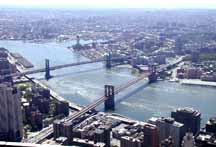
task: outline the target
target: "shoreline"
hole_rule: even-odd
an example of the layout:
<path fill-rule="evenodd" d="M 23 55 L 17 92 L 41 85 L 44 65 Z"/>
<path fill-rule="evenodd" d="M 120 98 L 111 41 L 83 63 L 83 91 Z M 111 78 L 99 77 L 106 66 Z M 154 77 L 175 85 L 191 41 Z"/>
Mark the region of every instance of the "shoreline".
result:
<path fill-rule="evenodd" d="M 65 101 L 69 103 L 69 107 L 71 110 L 80 111 L 86 106 L 83 106 L 72 102 L 66 99 L 61 96 L 56 92 L 53 90 L 48 86 L 42 82 L 36 79 L 33 79 L 26 75 L 24 77 L 30 82 L 34 84 L 37 84 L 42 87 L 50 90 L 50 96 L 54 99 L 60 102 L 63 101 Z M 116 119 L 126 123 L 139 122 L 141 121 L 134 119 L 127 117 L 129 116 L 124 116 L 120 114 L 113 112 L 115 113 L 109 113 L 111 112 L 107 113 L 111 115 L 109 116 L 114 118 L 112 119 Z M 13 63 L 11 64 L 15 64 L 17 68 L 18 71 L 21 72 L 25 71 L 26 69 L 21 66 L 16 64 L 12 61 L 11 60 L 12 59 L 13 60 L 14 60 L 14 57 L 10 55 L 12 54 L 9 51 L 8 54 L 10 58 L 11 58 L 9 61 Z M 123 66 L 123 67 L 126 66 L 129 68 L 128 66 L 130 65 L 120 65 Z M 97 111 L 100 112 L 105 112 L 103 111 Z"/>
<path fill-rule="evenodd" d="M 37 84 L 42 87 L 50 90 L 50 96 L 54 99 L 60 102 L 63 101 L 65 101 L 69 103 L 69 107 L 71 110 L 80 111 L 85 107 L 85 106 L 74 103 L 66 99 L 61 96 L 51 88 L 44 83 L 36 79 L 34 79 L 26 75 L 24 77 L 30 82 L 34 84 Z M 116 119 L 120 120 L 127 123 L 135 122 L 139 122 L 141 121 L 136 119 L 130 118 L 127 116 L 122 115 L 114 112 L 112 113 L 109 112 L 108 114 L 112 115 L 109 117 L 112 117 Z M 21 66 L 16 64 L 12 61 L 12 64 L 15 64 L 17 68 L 17 69 L 19 72 L 23 72 L 27 69 Z M 127 64 L 128 65 L 119 65 L 120 69 L 121 67 L 123 68 L 127 68 L 134 69 L 134 68 Z M 13 55 L 12 57 L 10 52 L 9 50 L 8 54 L 11 59 L 14 60 L 14 58 Z M 100 112 L 105 112 L 103 111 L 97 111 Z M 10 61 L 11 63 L 11 60 Z"/>
<path fill-rule="evenodd" d="M 73 103 L 66 99 L 61 96 L 49 87 L 42 82 L 36 79 L 33 79 L 26 75 L 24 77 L 30 82 L 34 84 L 36 84 L 43 88 L 51 90 L 50 91 L 50 96 L 54 99 L 60 102 L 63 101 L 65 101 L 69 103 L 69 107 L 70 109 L 79 111 L 85 106 L 83 106 Z M 23 72 L 27 69 L 25 68 L 24 68 L 19 65 L 15 64 L 15 58 L 12 56 L 10 51 L 8 51 L 9 59 L 9 60 L 12 64 L 16 66 L 18 72 Z"/>
<path fill-rule="evenodd" d="M 118 113 L 117 114 L 116 116 L 115 114 L 116 112 L 113 113 L 109 113 L 113 116 L 110 116 L 111 118 L 119 120 L 124 122 L 128 122 L 129 123 L 139 121 L 137 122 L 142 122 L 142 120 L 136 119 L 138 118 L 130 118 L 132 117 L 126 114 L 122 115 Z M 42 81 L 38 81 L 39 83 L 47 87 L 48 89 L 53 90 L 48 86 Z M 26 69 L 20 69 L 20 72 L 24 71 Z M 80 106 L 79 105 L 74 103 L 74 105 Z M 55 92 L 60 98 L 62 96 L 60 96 Z M 36 79 L 32 79 L 29 77 L 31 80 L 35 80 Z M 105 112 L 103 111 L 96 111 L 99 112 Z M 63 97 L 62 98 L 65 100 Z M 145 121 L 144 119 L 143 122 L 144 121 Z M 55 96 L 54 97 L 55 99 Z"/>
<path fill-rule="evenodd" d="M 184 80 L 180 80 L 179 83 L 183 85 L 191 85 L 196 86 L 211 87 L 216 87 L 216 82 L 200 81 L 202 80 L 197 79 L 193 80 L 195 79 L 182 79 Z"/>
<path fill-rule="evenodd" d="M 75 110 L 76 111 L 81 111 L 85 106 L 80 105 L 72 102 L 66 99 L 61 96 L 56 92 L 53 90 L 48 86 L 42 82 L 36 79 L 33 79 L 26 75 L 24 77 L 30 82 L 34 84 L 37 84 L 43 88 L 49 89 L 50 91 L 50 97 L 60 102 L 63 101 L 65 101 L 69 103 L 69 107 L 71 112 Z M 128 116 L 123 115 L 113 112 L 105 112 L 100 110 L 96 112 L 100 112 L 107 113 L 108 115 L 108 117 L 121 121 L 123 123 L 144 123 L 146 122 L 142 121 L 128 117 Z M 19 65 L 15 64 L 19 72 L 24 72 L 22 71 L 26 70 L 26 69 Z M 11 59 L 14 60 L 14 57 L 10 55 L 12 54 L 9 51 L 8 54 Z M 46 127 L 44 128 L 49 128 L 50 126 Z M 10 58 L 9 61 L 11 62 Z M 44 129 L 43 127 L 42 132 Z M 13 60 L 12 62 L 14 64 Z M 124 64 L 123 66 L 125 66 Z"/>

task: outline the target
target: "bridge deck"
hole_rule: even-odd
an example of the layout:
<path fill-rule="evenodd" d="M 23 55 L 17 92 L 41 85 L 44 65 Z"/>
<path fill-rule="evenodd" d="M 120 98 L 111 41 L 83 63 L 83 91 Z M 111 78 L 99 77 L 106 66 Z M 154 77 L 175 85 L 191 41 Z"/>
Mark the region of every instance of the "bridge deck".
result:
<path fill-rule="evenodd" d="M 86 61 L 85 61 L 74 63 L 65 64 L 52 66 L 49 69 L 50 71 L 64 68 L 71 67 L 75 66 L 88 64 L 102 62 L 107 60 L 105 59 L 94 59 L 96 60 Z M 24 72 L 18 72 L 10 74 L 4 75 L 5 76 L 1 78 L 8 77 L 21 77 L 21 76 L 33 74 L 45 72 L 46 70 L 46 68 L 40 68 L 38 69 L 33 70 Z M 129 59 L 132 57 L 114 57 L 116 58 L 112 58 L 111 61 L 115 61 L 125 59 Z"/>
<path fill-rule="evenodd" d="M 89 111 L 93 109 L 104 102 L 107 98 L 104 96 L 101 97 L 94 102 L 88 105 L 84 108 L 78 112 L 75 113 L 70 116 L 69 116 L 63 120 L 65 121 L 63 122 L 67 123 L 72 121 L 76 119 Z M 47 129 L 43 131 L 36 137 L 28 140 L 24 140 L 24 142 L 31 143 L 39 143 L 43 140 L 48 136 L 52 134 L 53 134 L 53 125 L 52 125 L 47 128 Z M 114 93 L 117 94 L 127 88 L 130 87 L 130 86 L 135 84 L 141 80 L 142 80 L 148 76 L 148 74 L 144 74 L 137 78 L 129 81 L 123 84 L 116 88 Z"/>
<path fill-rule="evenodd" d="M 66 123 L 72 121 L 81 116 L 87 112 L 93 109 L 97 106 L 103 103 L 107 98 L 104 96 L 102 96 L 93 103 L 92 103 L 88 105 L 84 108 L 78 112 L 73 114 L 70 116 L 64 119 L 65 124 Z M 144 74 L 139 77 L 135 79 L 129 81 L 123 84 L 115 89 L 114 93 L 117 94 L 130 86 L 135 84 L 141 80 L 148 77 L 150 75 L 148 74 Z M 51 126 L 49 127 L 35 138 L 27 140 L 24 142 L 37 143 L 38 143 L 45 139 L 45 138 L 53 133 L 53 127 Z M 68 67 L 85 64 L 98 62 L 105 61 L 105 59 L 99 59 L 101 60 L 87 61 L 76 63 L 62 65 L 51 67 L 50 70 L 54 70 L 66 67 Z M 44 72 L 46 70 L 44 69 L 39 69 L 37 70 L 31 71 L 29 72 L 14 74 L 14 76 L 20 75 L 31 74 L 40 72 Z M 177 64 L 182 61 L 183 58 L 180 58 L 180 59 L 173 63 L 163 67 L 159 68 L 158 72 L 160 72 L 164 70 L 166 70 L 167 67 Z M 119 59 L 114 59 L 116 60 L 120 59 L 118 58 Z M 113 58 L 112 60 L 114 60 Z"/>

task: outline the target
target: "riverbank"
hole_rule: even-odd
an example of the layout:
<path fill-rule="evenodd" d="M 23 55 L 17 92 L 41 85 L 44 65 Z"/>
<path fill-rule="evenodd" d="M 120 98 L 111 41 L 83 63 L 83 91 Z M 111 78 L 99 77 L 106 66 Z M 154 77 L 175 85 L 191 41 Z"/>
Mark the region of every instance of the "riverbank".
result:
<path fill-rule="evenodd" d="M 153 116 L 158 117 L 162 116 L 166 117 L 170 116 L 170 112 L 175 109 L 186 106 L 189 107 L 193 107 L 201 112 L 202 112 L 202 126 L 211 117 L 216 116 L 214 109 L 216 101 L 215 97 L 216 93 L 215 88 L 202 86 L 189 86 L 173 82 L 169 82 L 165 81 L 159 81 L 156 83 L 151 85 L 128 97 L 122 101 L 116 104 L 116 109 L 114 112 L 128 117 L 133 119 L 142 121 L 147 120 Z M 62 97 L 76 104 L 85 106 L 95 101 L 104 94 L 104 85 L 108 84 L 116 86 L 136 77 L 132 69 L 115 67 L 110 70 L 105 69 L 103 63 L 97 63 L 93 64 L 85 65 L 79 67 L 67 68 L 56 71 L 52 71 L 51 74 L 56 77 L 44 82 L 43 78 L 44 74 L 37 74 L 29 77 L 34 77 L 52 89 Z M 50 59 L 51 66 L 75 62 L 86 61 L 87 59 L 67 49 L 67 46 L 71 45 L 74 42 L 64 42 L 58 43 L 54 42 L 39 44 L 17 41 L 0 41 L 0 46 L 7 48 L 12 52 L 18 52 L 34 64 L 35 68 L 40 68 L 44 67 L 44 59 Z M 136 85 L 115 96 L 116 100 L 128 94 Z M 97 109 L 102 110 L 103 108 L 103 104 Z"/>
<path fill-rule="evenodd" d="M 27 75 L 24 76 L 26 79 L 27 80 L 34 84 L 38 85 L 43 88 L 51 90 L 50 91 L 50 96 L 54 99 L 60 102 L 63 101 L 68 102 L 69 104 L 70 109 L 74 110 L 79 111 L 84 108 L 82 107 L 84 106 L 81 106 L 77 104 L 73 103 L 62 97 L 53 90 L 48 86 L 36 79 L 34 79 L 30 77 Z M 25 70 L 27 69 L 22 66 L 18 64 L 14 64 L 16 63 L 16 59 L 10 52 L 8 53 L 9 57 L 9 62 L 14 65 L 15 65 L 17 70 L 22 73 L 22 72 L 27 71 Z"/>
<path fill-rule="evenodd" d="M 179 79 L 177 76 L 177 70 L 181 68 L 179 67 L 181 66 L 185 63 L 180 63 L 180 65 L 175 68 L 171 70 L 172 72 L 171 79 L 168 81 L 173 82 L 177 82 L 183 85 L 199 86 L 208 87 L 216 87 L 216 82 L 213 82 L 203 81 L 199 79 Z"/>
<path fill-rule="evenodd" d="M 36 79 L 34 79 L 30 77 L 27 75 L 25 75 L 23 79 L 25 79 L 30 82 L 34 84 L 38 85 L 43 88 L 51 90 L 50 91 L 50 96 L 56 100 L 60 102 L 63 101 L 65 101 L 69 103 L 69 105 L 70 109 L 78 111 L 80 111 L 85 107 L 71 102 L 67 100 L 61 96 L 53 90 L 47 85 L 40 81 Z M 120 120 L 124 122 L 129 123 L 139 122 L 139 121 L 129 118 L 125 116 L 123 116 L 119 114 L 109 113 L 113 118 L 114 119 Z M 13 57 L 9 51 L 9 59 L 11 60 L 9 60 L 12 64 L 16 65 L 16 67 L 18 71 L 18 72 L 22 72 L 27 71 L 25 70 L 27 69 L 22 66 L 18 64 L 15 64 L 16 58 L 14 58 L 14 55 Z M 127 65 L 120 65 L 120 67 L 125 68 L 132 68 L 131 66 Z"/>
<path fill-rule="evenodd" d="M 72 48 L 74 47 L 68 47 L 66 48 L 72 52 L 75 52 L 84 57 L 90 60 L 101 59 L 105 57 L 103 56 L 107 53 L 105 51 L 101 50 L 102 51 L 98 50 L 91 48 L 92 49 L 77 50 L 76 51 Z"/>
<path fill-rule="evenodd" d="M 179 83 L 184 85 L 188 85 L 203 86 L 212 87 L 216 87 L 216 82 L 212 82 L 202 81 L 198 79 L 182 79 L 184 80 L 179 80 Z"/>

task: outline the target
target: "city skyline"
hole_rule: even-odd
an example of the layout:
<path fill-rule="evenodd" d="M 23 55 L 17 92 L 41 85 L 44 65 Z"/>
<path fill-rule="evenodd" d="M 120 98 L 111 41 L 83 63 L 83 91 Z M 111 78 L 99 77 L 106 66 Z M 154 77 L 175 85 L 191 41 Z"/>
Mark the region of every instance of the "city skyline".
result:
<path fill-rule="evenodd" d="M 216 1 L 208 0 L 199 0 L 201 1 L 192 0 L 188 1 L 184 0 L 162 0 L 164 1 L 156 0 L 141 0 L 143 1 L 135 0 L 117 0 L 119 1 L 113 0 L 106 1 L 96 0 L 87 0 L 89 1 L 83 0 L 76 1 L 62 0 L 45 0 L 47 1 L 39 0 L 23 0 L 19 1 L 15 0 L 9 0 L 5 1 L 1 0 L 0 2 L 0 6 L 4 6 L 27 7 L 31 6 L 32 7 L 46 7 L 44 8 L 49 7 L 48 8 L 52 7 L 57 8 L 55 7 L 72 8 L 165 8 L 169 9 L 182 8 L 201 8 L 206 9 L 204 8 L 210 9 L 208 8 L 212 9 L 216 8 Z"/>

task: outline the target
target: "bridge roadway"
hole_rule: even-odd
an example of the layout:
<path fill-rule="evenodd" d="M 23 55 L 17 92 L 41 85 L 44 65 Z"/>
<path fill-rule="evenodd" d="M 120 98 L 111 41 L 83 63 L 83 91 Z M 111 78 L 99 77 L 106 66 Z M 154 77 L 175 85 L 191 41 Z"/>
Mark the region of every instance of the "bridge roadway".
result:
<path fill-rule="evenodd" d="M 176 60 L 170 63 L 165 65 L 161 65 L 157 70 L 158 73 L 160 73 L 164 71 L 168 70 L 168 68 L 172 68 L 172 66 L 174 66 L 178 64 L 183 61 L 183 60 L 185 56 L 182 56 L 180 57 Z"/>
<path fill-rule="evenodd" d="M 97 59 L 89 61 L 85 61 L 73 63 L 58 65 L 52 66 L 50 67 L 50 71 L 64 68 L 71 67 L 75 66 L 88 64 L 100 62 L 106 61 L 105 57 L 104 59 Z M 17 72 L 12 74 L 4 75 L 4 77 L 21 77 L 21 76 L 33 74 L 45 72 L 46 70 L 46 68 L 41 68 L 37 69 L 29 71 L 21 72 Z M 125 59 L 123 60 L 127 59 L 131 59 L 133 57 L 127 56 L 125 57 L 113 57 L 112 56 L 111 61 L 115 61 Z"/>
<path fill-rule="evenodd" d="M 97 100 L 93 103 L 86 106 L 85 108 L 71 116 L 69 116 L 69 117 L 65 119 L 65 122 L 73 121 L 75 119 L 79 117 L 89 111 L 93 109 L 104 102 L 107 98 L 104 96 L 103 96 Z M 148 75 L 146 74 L 144 74 L 139 77 L 135 79 L 128 81 L 128 82 L 121 85 L 117 88 L 114 90 L 114 94 L 117 94 L 127 88 L 130 87 L 130 86 L 135 84 L 141 80 L 148 77 Z"/>
<path fill-rule="evenodd" d="M 84 114 L 88 112 L 104 102 L 107 98 L 104 96 L 102 96 L 94 102 L 88 105 L 80 111 L 76 112 L 64 119 L 64 123 L 67 123 L 72 121 L 78 118 Z M 41 131 L 38 135 L 33 138 L 23 140 L 23 142 L 32 143 L 40 143 L 48 137 L 52 135 L 53 133 L 53 125 L 50 125 L 50 126 Z M 140 76 L 139 77 L 129 81 L 121 85 L 115 89 L 114 93 L 117 94 L 130 86 L 135 84 L 141 80 L 142 80 L 148 77 L 148 74 L 144 74 Z"/>
<path fill-rule="evenodd" d="M 87 112 L 93 109 L 97 106 L 103 103 L 107 98 L 104 96 L 102 96 L 102 97 L 95 101 L 95 102 L 88 105 L 86 107 L 79 111 L 64 119 L 64 122 L 67 123 L 74 120 L 79 117 L 86 113 Z M 27 140 L 23 140 L 23 142 L 32 143 L 40 143 L 47 138 L 47 137 L 52 135 L 53 133 L 53 125 L 50 125 L 50 126 L 41 131 L 38 135 L 33 138 Z M 127 88 L 134 84 L 135 84 L 141 80 L 148 77 L 150 75 L 146 73 L 147 74 L 143 74 L 139 77 L 135 79 L 128 81 L 128 82 L 121 85 L 115 89 L 114 93 L 117 94 Z M 167 68 L 177 64 L 181 62 L 183 58 L 184 57 L 182 57 L 168 65 L 160 67 L 158 71 L 157 69 L 157 72 L 161 72 L 165 70 L 167 70 Z"/>

